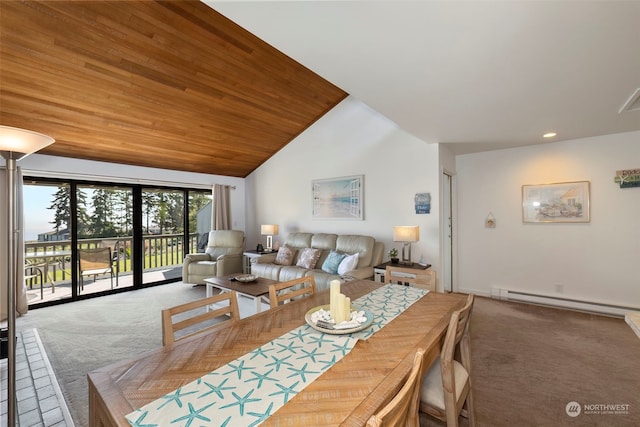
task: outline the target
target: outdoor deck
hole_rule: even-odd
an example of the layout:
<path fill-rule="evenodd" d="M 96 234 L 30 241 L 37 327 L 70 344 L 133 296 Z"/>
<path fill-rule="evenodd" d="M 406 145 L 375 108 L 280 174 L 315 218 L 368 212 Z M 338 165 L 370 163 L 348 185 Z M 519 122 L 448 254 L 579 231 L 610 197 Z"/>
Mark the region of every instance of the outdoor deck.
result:
<path fill-rule="evenodd" d="M 54 292 L 50 282 L 45 282 L 42 291 L 42 297 L 39 283 L 33 284 L 31 289 L 27 283 L 27 298 L 29 305 L 38 304 L 58 300 L 71 298 L 72 287 L 70 281 L 55 282 Z M 152 270 L 145 271 L 143 275 L 143 283 L 150 283 L 175 278 L 181 278 L 182 270 L 182 265 L 178 266 L 169 266 Z M 85 279 L 84 284 L 84 289 L 80 291 L 80 295 L 84 295 L 111 290 L 111 278 L 107 275 L 101 275 L 95 281 L 92 279 Z M 130 271 L 118 274 L 117 281 L 118 286 L 116 288 L 116 278 L 114 275 L 113 284 L 113 289 L 129 288 L 133 287 L 133 276 Z"/>

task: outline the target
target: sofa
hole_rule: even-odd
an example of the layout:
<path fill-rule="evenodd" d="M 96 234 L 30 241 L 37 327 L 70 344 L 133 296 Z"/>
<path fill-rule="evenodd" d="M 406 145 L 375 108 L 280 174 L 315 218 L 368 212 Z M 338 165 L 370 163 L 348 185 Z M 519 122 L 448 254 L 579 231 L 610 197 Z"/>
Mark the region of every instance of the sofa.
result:
<path fill-rule="evenodd" d="M 243 270 L 244 232 L 237 230 L 215 230 L 209 232 L 208 241 L 204 253 L 192 253 L 185 256 L 183 263 L 183 270 L 182 277 L 184 283 L 201 285 L 205 284 L 204 279 L 216 276 L 222 276 L 234 273 L 241 273 Z"/>
<path fill-rule="evenodd" d="M 286 281 L 310 275 L 314 276 L 317 290 L 328 289 L 330 281 L 337 280 L 343 281 L 358 279 L 372 279 L 374 275 L 373 267 L 381 263 L 383 258 L 384 246 L 382 242 L 377 242 L 373 237 L 360 235 L 342 235 L 322 233 L 316 233 L 294 232 L 289 235 L 279 251 L 252 258 L 251 263 L 251 273 L 257 276 L 279 281 Z"/>

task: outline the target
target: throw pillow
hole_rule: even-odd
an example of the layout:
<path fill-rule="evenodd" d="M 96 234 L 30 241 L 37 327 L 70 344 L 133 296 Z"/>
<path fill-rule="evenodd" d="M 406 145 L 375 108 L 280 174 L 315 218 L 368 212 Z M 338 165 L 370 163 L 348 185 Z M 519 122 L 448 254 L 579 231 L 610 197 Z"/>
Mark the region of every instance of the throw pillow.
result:
<path fill-rule="evenodd" d="M 346 255 L 339 265 L 337 270 L 338 274 L 342 275 L 356 268 L 358 263 L 359 258 L 358 253 L 351 255 Z"/>
<path fill-rule="evenodd" d="M 276 258 L 274 262 L 278 265 L 289 266 L 292 264 L 296 250 L 284 246 L 279 248 Z"/>
<path fill-rule="evenodd" d="M 346 254 L 341 254 L 335 251 L 331 251 L 322 265 L 322 270 L 330 274 L 337 274 L 339 263 L 345 258 Z"/>
<path fill-rule="evenodd" d="M 296 266 L 308 269 L 314 269 L 317 262 L 321 254 L 321 250 L 312 248 L 304 248 L 296 265 Z"/>

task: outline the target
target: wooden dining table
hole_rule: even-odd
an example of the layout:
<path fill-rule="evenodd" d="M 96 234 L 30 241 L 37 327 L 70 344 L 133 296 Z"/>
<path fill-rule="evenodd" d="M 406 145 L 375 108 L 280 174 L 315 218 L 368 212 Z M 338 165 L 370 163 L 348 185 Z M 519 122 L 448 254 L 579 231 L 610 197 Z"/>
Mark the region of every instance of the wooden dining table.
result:
<path fill-rule="evenodd" d="M 263 426 L 363 426 L 369 418 L 397 393 L 401 380 L 410 370 L 416 348 L 424 348 L 427 367 L 437 357 L 451 314 L 464 306 L 465 295 L 430 292 L 366 340 L 358 341 L 350 352 L 291 399 L 262 423 Z M 219 328 L 184 339 L 171 346 L 156 349 L 129 360 L 116 363 L 88 373 L 90 426 L 129 426 L 126 415 L 236 359 L 304 324 L 305 313 L 314 307 L 329 304 L 329 292 L 325 291 L 234 322 L 227 322 Z M 353 300 L 386 285 L 368 280 L 357 280 L 343 284 L 341 292 Z"/>

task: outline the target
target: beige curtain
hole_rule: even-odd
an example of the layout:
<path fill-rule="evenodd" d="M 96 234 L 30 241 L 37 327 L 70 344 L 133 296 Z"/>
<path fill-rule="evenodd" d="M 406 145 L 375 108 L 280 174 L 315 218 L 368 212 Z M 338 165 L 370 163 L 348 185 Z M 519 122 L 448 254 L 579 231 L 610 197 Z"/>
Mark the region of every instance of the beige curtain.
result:
<path fill-rule="evenodd" d="M 7 232 L 7 204 L 8 200 L 6 176 L 6 168 L 0 168 L 0 175 L 0 212 L 0 317 L 0 321 L 4 321 L 8 318 L 7 307 L 8 273 L 7 266 L 9 236 Z M 24 283 L 24 249 L 23 222 L 23 212 L 22 175 L 21 168 L 17 167 L 16 186 L 16 195 L 15 202 L 16 210 L 15 219 L 18 232 L 16 235 L 18 253 L 16 271 L 16 310 L 19 315 L 27 314 L 28 309 L 28 305 L 26 293 L 26 287 Z"/>
<path fill-rule="evenodd" d="M 212 226 L 212 230 L 231 230 L 230 198 L 230 187 L 227 185 L 223 185 L 215 184 L 213 187 Z"/>

